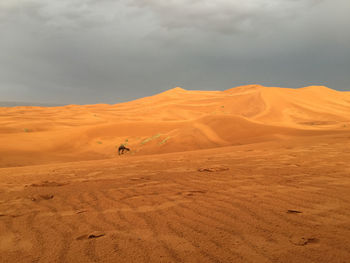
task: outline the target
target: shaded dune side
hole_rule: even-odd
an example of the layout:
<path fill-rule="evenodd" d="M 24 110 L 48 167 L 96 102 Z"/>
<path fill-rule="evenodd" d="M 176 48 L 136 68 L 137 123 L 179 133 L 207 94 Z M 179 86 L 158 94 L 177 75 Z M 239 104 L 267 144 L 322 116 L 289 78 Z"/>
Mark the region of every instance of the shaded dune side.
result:
<path fill-rule="evenodd" d="M 181 123 L 181 127 L 174 129 L 167 133 L 159 134 L 159 137 L 155 137 L 144 145 L 132 145 L 136 151 L 143 154 L 164 153 L 212 148 L 261 142 L 297 136 L 316 136 L 334 133 L 344 132 L 335 130 L 315 130 L 276 126 L 263 124 L 251 121 L 245 118 L 237 116 L 219 115 L 207 116 L 194 120 Z M 167 139 L 166 143 L 161 143 Z"/>

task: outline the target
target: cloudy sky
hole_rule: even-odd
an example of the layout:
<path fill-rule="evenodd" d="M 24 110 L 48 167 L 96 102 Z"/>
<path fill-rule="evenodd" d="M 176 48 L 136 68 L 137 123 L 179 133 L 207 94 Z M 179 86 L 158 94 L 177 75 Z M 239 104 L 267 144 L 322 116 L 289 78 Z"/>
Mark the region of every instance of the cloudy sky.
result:
<path fill-rule="evenodd" d="M 203 90 L 224 90 L 238 85 L 259 83 L 263 85 L 296 88 L 309 85 L 325 85 L 336 90 L 350 90 L 350 0 L 137 0 L 0 0 L 0 101 L 18 101 L 85 104 L 90 103 L 115 103 L 154 94 L 178 86 L 188 89 Z"/>

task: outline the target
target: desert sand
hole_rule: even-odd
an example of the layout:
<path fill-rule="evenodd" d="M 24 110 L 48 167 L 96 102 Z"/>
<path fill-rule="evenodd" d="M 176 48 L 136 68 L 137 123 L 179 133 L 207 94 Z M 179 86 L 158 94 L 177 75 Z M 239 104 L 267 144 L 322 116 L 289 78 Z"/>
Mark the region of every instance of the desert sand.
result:
<path fill-rule="evenodd" d="M 0 107 L 0 262 L 272 262 L 350 262 L 350 92 L 340 92 L 321 86 L 293 89 L 249 85 L 222 91 L 192 91 L 176 88 L 153 96 L 115 105 L 72 105 L 61 107 Z M 132 150 L 119 157 L 116 149 L 123 142 Z"/>

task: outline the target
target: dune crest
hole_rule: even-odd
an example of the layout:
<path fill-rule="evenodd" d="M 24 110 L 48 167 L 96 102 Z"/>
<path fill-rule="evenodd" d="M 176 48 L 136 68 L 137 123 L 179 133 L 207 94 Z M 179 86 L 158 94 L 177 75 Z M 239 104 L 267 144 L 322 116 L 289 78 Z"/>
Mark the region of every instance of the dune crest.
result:
<path fill-rule="evenodd" d="M 112 158 L 116 156 L 116 148 L 123 142 L 128 144 L 132 150 L 131 155 L 153 154 L 203 149 L 266 141 L 276 138 L 296 136 L 312 136 L 350 131 L 350 93 L 336 91 L 323 86 L 313 86 L 296 89 L 269 87 L 258 85 L 245 85 L 223 91 L 199 91 L 187 90 L 177 87 L 162 93 L 128 102 L 114 105 L 99 104 L 95 105 L 70 105 L 62 107 L 24 107 L 0 108 L 1 121 L 0 132 L 0 167 L 60 162 Z"/>

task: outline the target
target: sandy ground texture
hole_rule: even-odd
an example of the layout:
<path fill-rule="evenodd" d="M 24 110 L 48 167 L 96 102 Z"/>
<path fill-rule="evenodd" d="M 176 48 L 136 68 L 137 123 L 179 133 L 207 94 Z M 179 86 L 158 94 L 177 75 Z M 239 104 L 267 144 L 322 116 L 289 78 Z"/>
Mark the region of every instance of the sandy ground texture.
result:
<path fill-rule="evenodd" d="M 0 233 L 0 262 L 271 262 L 350 262 L 350 92 L 338 92 L 322 87 L 311 87 L 295 90 L 265 87 L 254 85 L 235 88 L 222 92 L 186 91 L 178 88 L 150 97 L 122 104 L 112 105 L 70 106 L 53 108 L 31 107 L 0 108 Z M 132 150 L 123 156 L 116 155 L 116 147 L 121 143 L 127 144 Z"/>

